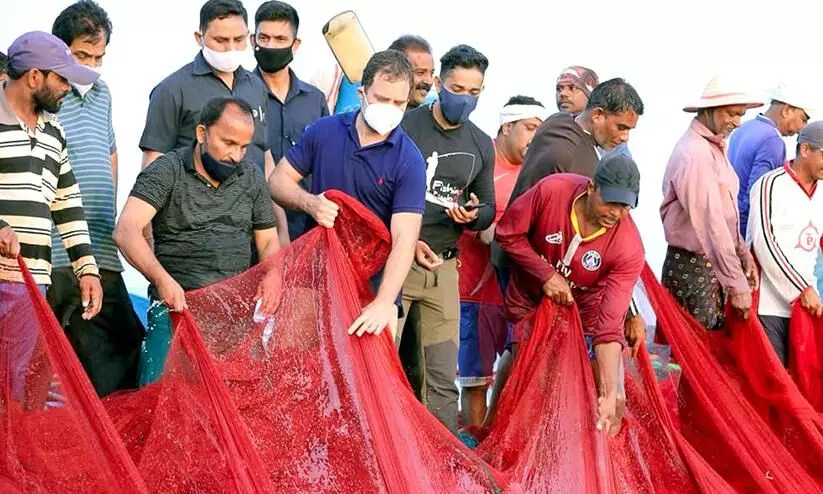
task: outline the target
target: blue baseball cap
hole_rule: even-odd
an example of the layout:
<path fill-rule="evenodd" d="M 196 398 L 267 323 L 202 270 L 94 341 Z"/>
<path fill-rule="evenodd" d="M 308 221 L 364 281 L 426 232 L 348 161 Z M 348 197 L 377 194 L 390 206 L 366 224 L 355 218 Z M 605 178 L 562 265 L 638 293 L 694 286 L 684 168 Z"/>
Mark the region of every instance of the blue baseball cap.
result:
<path fill-rule="evenodd" d="M 72 56 L 68 46 L 60 39 L 52 34 L 40 31 L 34 31 L 23 34 L 12 43 L 8 51 L 8 65 L 9 69 L 22 72 L 32 69 L 54 72 L 73 83 L 84 85 L 93 84 L 99 77 L 98 73 L 76 62 Z"/>

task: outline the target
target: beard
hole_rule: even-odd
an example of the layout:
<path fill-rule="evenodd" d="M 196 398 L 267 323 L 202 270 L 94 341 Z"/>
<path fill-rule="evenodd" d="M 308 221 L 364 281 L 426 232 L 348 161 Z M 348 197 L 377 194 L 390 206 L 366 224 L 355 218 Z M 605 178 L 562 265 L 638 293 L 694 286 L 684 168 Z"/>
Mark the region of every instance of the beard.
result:
<path fill-rule="evenodd" d="M 44 87 L 33 93 L 35 105 L 35 111 L 40 112 L 44 111 L 51 113 L 57 113 L 61 107 L 62 100 L 66 93 L 57 94 L 57 92 L 46 87 Z"/>

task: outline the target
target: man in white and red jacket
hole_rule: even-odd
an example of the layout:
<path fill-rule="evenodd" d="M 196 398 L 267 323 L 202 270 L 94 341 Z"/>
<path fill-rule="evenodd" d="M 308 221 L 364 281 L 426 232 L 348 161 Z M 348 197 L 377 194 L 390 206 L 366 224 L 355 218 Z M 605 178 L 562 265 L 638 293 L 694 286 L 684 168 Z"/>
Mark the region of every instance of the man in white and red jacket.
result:
<path fill-rule="evenodd" d="M 788 326 L 793 304 L 796 300 L 818 318 L 823 312 L 814 271 L 823 230 L 823 191 L 817 191 L 818 181 L 823 179 L 823 120 L 807 124 L 798 137 L 796 158 L 760 178 L 750 191 L 750 212 L 748 220 L 747 241 L 761 267 L 760 299 L 758 309 L 759 317 L 769 339 L 784 366 L 788 363 Z"/>

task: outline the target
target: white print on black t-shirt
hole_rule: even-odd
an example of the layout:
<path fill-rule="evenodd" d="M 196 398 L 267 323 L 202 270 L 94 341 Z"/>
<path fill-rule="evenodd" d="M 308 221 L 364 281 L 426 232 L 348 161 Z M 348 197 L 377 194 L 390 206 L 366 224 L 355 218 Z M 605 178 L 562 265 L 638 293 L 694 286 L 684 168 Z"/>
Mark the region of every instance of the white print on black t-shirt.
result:
<path fill-rule="evenodd" d="M 448 208 L 456 207 L 458 198 L 469 185 L 469 181 L 474 174 L 477 159 L 475 154 L 466 152 L 456 152 L 440 154 L 435 151 L 426 159 L 427 165 L 427 184 L 426 201 Z M 459 172 L 459 176 L 446 176 L 446 174 L 452 175 Z M 469 163 L 463 163 L 470 161 L 470 166 L 465 166 Z"/>

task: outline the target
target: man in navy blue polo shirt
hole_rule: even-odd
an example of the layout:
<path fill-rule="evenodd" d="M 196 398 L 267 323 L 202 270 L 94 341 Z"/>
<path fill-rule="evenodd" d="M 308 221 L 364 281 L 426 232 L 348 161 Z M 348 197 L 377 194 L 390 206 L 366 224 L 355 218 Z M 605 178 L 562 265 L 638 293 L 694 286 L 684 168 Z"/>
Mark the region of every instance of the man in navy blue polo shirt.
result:
<path fill-rule="evenodd" d="M 364 69 L 363 82 L 359 91 L 363 110 L 322 118 L 307 128 L 296 144 L 279 163 L 269 182 L 273 198 L 281 206 L 306 212 L 320 226 L 332 228 L 339 206 L 324 197 L 324 190 L 338 189 L 357 199 L 383 220 L 390 230 L 392 238 L 392 249 L 383 272 L 375 282 L 379 283 L 375 299 L 364 308 L 360 316 L 349 328 L 349 334 L 380 333 L 388 326 L 395 335 L 399 313 L 399 294 L 412 262 L 425 204 L 425 163 L 417 147 L 399 126 L 406 107 L 413 78 L 412 67 L 403 53 L 393 50 L 387 50 L 373 55 Z M 298 183 L 308 174 L 313 176 L 311 194 L 301 188 Z"/>
<path fill-rule="evenodd" d="M 254 53 L 258 65 L 254 72 L 268 88 L 268 102 L 266 119 L 268 144 L 275 163 L 279 162 L 292 147 L 308 125 L 329 113 L 324 94 L 318 88 L 300 80 L 289 66 L 302 41 L 297 36 L 299 24 L 298 12 L 291 5 L 277 0 L 269 0 L 260 6 L 255 15 L 255 32 L 252 38 Z M 307 214 L 299 211 L 286 211 L 289 236 L 293 241 L 305 231 Z M 305 190 L 310 190 L 310 175 L 300 183 Z"/>

